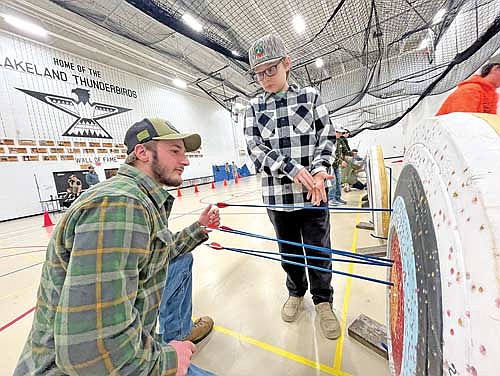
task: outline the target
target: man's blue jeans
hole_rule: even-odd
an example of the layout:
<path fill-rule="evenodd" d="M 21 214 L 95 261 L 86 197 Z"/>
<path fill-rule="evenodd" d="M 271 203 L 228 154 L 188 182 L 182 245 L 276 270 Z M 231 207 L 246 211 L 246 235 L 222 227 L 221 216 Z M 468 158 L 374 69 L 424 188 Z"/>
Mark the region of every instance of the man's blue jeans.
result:
<path fill-rule="evenodd" d="M 330 201 L 337 200 L 341 198 L 341 175 L 340 168 L 335 168 L 337 169 L 333 169 L 333 173 L 335 176 L 335 181 L 332 181 L 332 186 L 328 194 L 328 198 Z"/>
<path fill-rule="evenodd" d="M 163 292 L 159 312 L 159 317 L 160 335 L 164 343 L 167 343 L 173 340 L 179 340 L 185 338 L 191 333 L 192 327 L 192 273 L 193 257 L 191 253 L 177 257 L 170 261 L 168 268 L 168 274 L 165 286 Z M 210 376 L 214 374 L 191 364 L 187 374 L 189 376 Z"/>

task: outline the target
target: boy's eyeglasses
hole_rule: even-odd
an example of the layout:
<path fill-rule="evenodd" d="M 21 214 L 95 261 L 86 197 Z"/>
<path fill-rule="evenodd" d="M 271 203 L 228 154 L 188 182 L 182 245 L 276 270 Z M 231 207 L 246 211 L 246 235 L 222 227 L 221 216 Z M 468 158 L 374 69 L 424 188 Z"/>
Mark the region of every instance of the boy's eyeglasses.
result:
<path fill-rule="evenodd" d="M 278 69 L 278 65 L 282 63 L 283 62 L 283 58 L 282 58 L 275 64 L 268 67 L 268 68 L 261 72 L 254 72 L 252 75 L 254 80 L 257 81 L 262 81 L 266 75 L 268 77 L 272 77 L 277 74 Z"/>

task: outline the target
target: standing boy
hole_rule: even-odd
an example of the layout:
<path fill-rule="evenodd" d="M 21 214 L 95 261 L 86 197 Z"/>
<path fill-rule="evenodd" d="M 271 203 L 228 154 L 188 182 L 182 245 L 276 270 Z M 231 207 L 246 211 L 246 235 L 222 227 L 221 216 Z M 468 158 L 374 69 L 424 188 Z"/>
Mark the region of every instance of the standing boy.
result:
<path fill-rule="evenodd" d="M 249 49 L 250 66 L 255 78 L 266 92 L 252 100 L 247 110 L 245 124 L 245 135 L 250 156 L 258 171 L 262 172 L 262 189 L 264 203 L 269 206 L 268 215 L 280 239 L 330 248 L 330 227 L 328 210 L 313 210 L 293 207 L 304 206 L 309 200 L 314 205 L 328 206 L 324 180 L 333 178 L 326 172 L 331 165 L 334 145 L 334 129 L 331 124 L 326 106 L 322 104 L 317 90 L 309 87 L 299 88 L 287 83 L 291 62 L 281 39 L 274 35 L 267 35 L 257 40 Z M 331 285 L 332 273 L 307 269 L 311 294 L 320 320 L 320 327 L 327 338 L 336 339 L 340 334 L 340 326 L 332 310 L 333 292 Z M 282 320 L 290 323 L 297 319 L 308 284 L 305 267 L 281 263 L 287 275 L 286 284 L 289 296 L 281 311 Z M 325 253 L 279 243 L 280 253 L 329 257 Z M 308 264 L 328 269 L 332 267 L 331 260 L 308 260 Z M 283 255 L 282 260 L 297 260 Z M 276 206 L 291 205 L 285 209 Z"/>

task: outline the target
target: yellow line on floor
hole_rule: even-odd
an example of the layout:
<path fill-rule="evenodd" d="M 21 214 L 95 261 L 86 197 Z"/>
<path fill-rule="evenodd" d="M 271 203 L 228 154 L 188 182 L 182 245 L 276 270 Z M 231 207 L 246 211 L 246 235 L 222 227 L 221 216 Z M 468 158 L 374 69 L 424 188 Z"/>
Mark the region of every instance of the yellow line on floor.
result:
<path fill-rule="evenodd" d="M 340 326 L 341 324 L 341 336 L 338 338 L 336 348 L 334 359 L 333 370 L 336 371 L 340 371 L 342 363 L 343 350 L 344 340 L 347 334 L 346 330 L 347 322 L 347 314 L 349 305 L 351 288 L 352 277 L 348 277 L 346 283 L 342 312 Z M 360 213 L 358 212 L 356 216 L 351 248 L 351 252 L 356 252 L 358 235 L 358 229 L 356 226 L 360 220 Z M 354 264 L 349 262 L 348 273 L 352 274 L 353 272 Z M 358 203 L 358 207 L 361 207 L 361 195 Z"/>
<path fill-rule="evenodd" d="M 318 369 L 327 374 L 337 376 L 352 376 L 345 372 L 338 370 L 333 369 L 333 368 L 323 364 L 314 361 L 293 353 L 287 351 L 269 344 L 262 342 L 250 337 L 245 336 L 234 331 L 227 329 L 217 325 L 214 325 L 214 330 L 221 333 L 228 335 L 237 339 L 244 342 L 251 344 L 260 348 L 296 362 L 310 367 L 316 369 Z"/>

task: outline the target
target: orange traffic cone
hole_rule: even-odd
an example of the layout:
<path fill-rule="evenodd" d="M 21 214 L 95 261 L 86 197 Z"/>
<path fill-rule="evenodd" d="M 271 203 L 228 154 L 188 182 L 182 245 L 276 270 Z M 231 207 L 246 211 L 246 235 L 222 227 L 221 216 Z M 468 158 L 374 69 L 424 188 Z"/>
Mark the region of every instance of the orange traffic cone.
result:
<path fill-rule="evenodd" d="M 224 186 L 227 186 L 227 182 L 225 178 L 224 181 Z"/>
<path fill-rule="evenodd" d="M 177 191 L 177 197 L 182 197 L 182 194 L 180 189 L 178 186 Z"/>
<path fill-rule="evenodd" d="M 47 211 L 45 211 L 44 214 L 44 222 L 43 227 L 48 227 L 53 226 L 53 224 L 49 215 Z"/>
<path fill-rule="evenodd" d="M 199 191 L 197 186 L 195 183 L 194 188 L 194 193 L 199 193 Z"/>
<path fill-rule="evenodd" d="M 238 177 L 236 177 L 235 180 L 235 184 L 238 184 Z"/>
<path fill-rule="evenodd" d="M 215 184 L 213 180 L 211 183 L 211 189 L 215 189 L 215 187 L 216 189 Z"/>
<path fill-rule="evenodd" d="M 238 173 L 240 172 L 237 172 L 237 178 L 240 179 L 241 177 L 242 176 Z"/>

